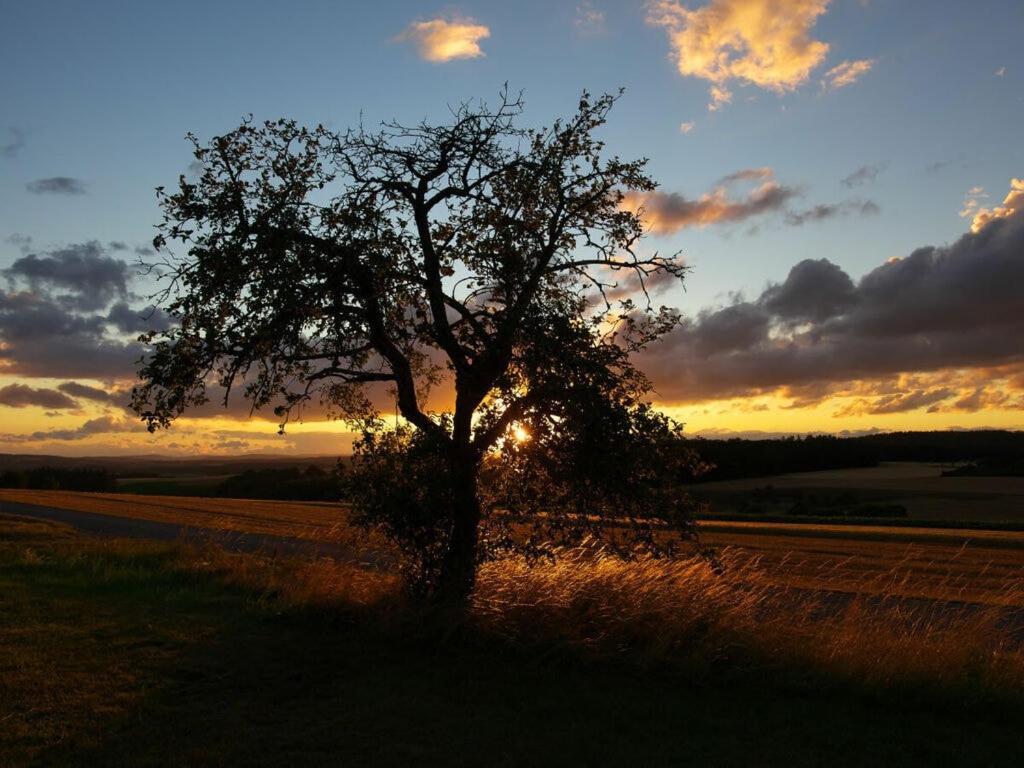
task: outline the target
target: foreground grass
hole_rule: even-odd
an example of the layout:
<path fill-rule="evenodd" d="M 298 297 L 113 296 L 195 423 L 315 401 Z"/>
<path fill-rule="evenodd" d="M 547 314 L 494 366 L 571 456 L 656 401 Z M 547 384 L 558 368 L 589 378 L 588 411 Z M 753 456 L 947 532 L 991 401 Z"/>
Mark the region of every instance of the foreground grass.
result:
<path fill-rule="evenodd" d="M 1017 657 L 998 646 L 999 628 L 976 614 L 954 621 L 961 641 L 978 631 L 995 632 L 996 646 L 976 643 L 900 675 L 898 663 L 915 657 L 898 643 L 879 650 L 883 674 L 865 675 L 868 644 L 889 637 L 950 643 L 939 635 L 941 616 L 921 632 L 921 616 L 904 625 L 873 622 L 843 610 L 814 626 L 798 593 L 776 593 L 751 582 L 714 580 L 694 562 L 660 570 L 602 559 L 530 569 L 509 561 L 485 568 L 470 627 L 441 632 L 399 599 L 393 578 L 327 562 L 289 563 L 168 544 L 98 541 L 75 536 L 63 527 L 0 518 L 0 765 L 289 765 L 293 764 L 448 765 L 1020 765 L 1024 759 Z M 779 627 L 801 612 L 808 617 L 788 634 Z M 832 635 L 855 624 L 866 628 L 859 638 Z M 820 629 L 820 653 L 806 640 Z"/>

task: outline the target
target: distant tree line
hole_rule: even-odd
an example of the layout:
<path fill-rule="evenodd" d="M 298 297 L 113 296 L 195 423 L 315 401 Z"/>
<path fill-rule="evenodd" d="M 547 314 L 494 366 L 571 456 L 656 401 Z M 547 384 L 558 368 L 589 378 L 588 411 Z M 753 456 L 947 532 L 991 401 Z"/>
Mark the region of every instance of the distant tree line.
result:
<path fill-rule="evenodd" d="M 855 437 L 813 436 L 755 440 L 733 439 L 723 440 L 696 438 L 687 442 L 711 468 L 696 479 L 700 482 L 764 476 L 787 473 L 874 466 L 882 462 L 910 461 L 944 463 L 970 463 L 968 467 L 952 471 L 948 474 L 994 475 L 1020 475 L 1024 469 L 1024 432 L 988 430 L 972 431 L 898 432 Z"/>
<path fill-rule="evenodd" d="M 112 492 L 117 490 L 116 476 L 104 468 L 59 468 L 46 466 L 21 470 L 10 470 L 0 473 L 0 487 L 17 489 L 101 492 Z"/>
<path fill-rule="evenodd" d="M 868 467 L 878 465 L 879 458 L 876 450 L 857 441 L 829 436 L 808 436 L 810 437 L 757 440 L 732 439 L 726 440 L 693 439 L 688 445 L 711 467 L 695 479 L 700 482 L 852 467 Z"/>
<path fill-rule="evenodd" d="M 231 498 L 281 500 L 326 501 L 338 501 L 341 495 L 339 477 L 337 471 L 328 471 L 314 465 L 310 465 L 304 469 L 298 467 L 250 469 L 223 481 L 216 490 L 217 496 Z"/>

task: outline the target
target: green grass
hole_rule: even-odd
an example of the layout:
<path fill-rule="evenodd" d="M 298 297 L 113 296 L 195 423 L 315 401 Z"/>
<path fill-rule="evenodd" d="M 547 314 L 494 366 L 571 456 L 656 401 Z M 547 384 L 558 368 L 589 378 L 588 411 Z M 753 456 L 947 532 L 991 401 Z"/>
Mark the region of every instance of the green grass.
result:
<path fill-rule="evenodd" d="M 218 571 L 188 567 L 178 546 L 134 542 L 100 543 L 76 537 L 61 527 L 0 518 L 0 765 L 413 765 L 491 766 L 832 765 L 1024 765 L 1019 705 L 1004 699 L 962 701 L 913 691 L 875 690 L 736 675 L 724 667 L 696 678 L 622 664 L 587 662 L 559 647 L 522 648 L 464 633 L 441 635 L 395 610 L 289 606 L 271 593 L 227 579 Z"/>

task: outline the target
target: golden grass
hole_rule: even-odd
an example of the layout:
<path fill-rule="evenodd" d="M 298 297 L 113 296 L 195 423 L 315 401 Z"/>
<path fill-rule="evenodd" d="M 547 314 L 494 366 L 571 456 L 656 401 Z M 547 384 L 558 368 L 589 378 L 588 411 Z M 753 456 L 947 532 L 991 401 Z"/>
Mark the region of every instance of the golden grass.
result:
<path fill-rule="evenodd" d="M 1003 607 L 954 604 L 877 595 L 877 584 L 865 584 L 864 593 L 851 595 L 779 586 L 757 557 L 736 548 L 721 552 L 721 574 L 699 557 L 669 561 L 645 558 L 629 562 L 607 555 L 565 551 L 557 561 L 530 567 L 522 561 L 502 560 L 482 567 L 473 605 L 473 618 L 482 630 L 517 643 L 561 644 L 587 654 L 685 666 L 688 670 L 731 668 L 775 669 L 882 684 L 926 683 L 943 686 L 962 684 L 988 689 L 1024 691 L 1024 664 L 1019 625 L 1014 633 Z M 1002 604 L 1019 605 L 1024 591 L 1024 581 L 1018 576 L 1001 584 Z M 897 582 L 902 576 L 895 570 L 890 577 Z"/>
<path fill-rule="evenodd" d="M 705 541 L 719 548 L 724 571 L 716 574 L 702 558 L 620 560 L 589 548 L 562 552 L 557 562 L 528 565 L 513 557 L 483 565 L 468 620 L 478 632 L 513 643 L 561 648 L 584 655 L 700 669 L 778 669 L 885 684 L 921 683 L 1024 692 L 1024 555 L 1019 534 L 1005 533 L 843 528 L 810 525 L 777 530 L 751 525 L 706 528 Z M 174 568 L 241 587 L 254 600 L 282 609 L 356 609 L 373 614 L 402 612 L 401 586 L 394 575 L 328 559 L 283 558 L 226 552 L 214 546 L 175 548 Z M 260 532 L 298 531 L 310 538 L 350 535 L 336 506 L 206 499 L 136 498 L 114 495 L 33 493 L 30 502 L 184 522 L 206 519 L 211 527 Z M 104 560 L 131 544 L 77 539 L 59 544 Z"/>
<path fill-rule="evenodd" d="M 984 604 L 906 597 L 892 586 L 912 582 L 912 572 L 895 568 L 884 576 L 873 573 L 861 576 L 860 589 L 854 588 L 857 575 L 836 564 L 833 575 L 848 589 L 832 592 L 823 573 L 814 588 L 781 584 L 760 556 L 736 547 L 721 551 L 719 573 L 700 557 L 669 560 L 643 557 L 629 562 L 588 548 L 563 551 L 556 561 L 528 564 L 520 558 L 505 558 L 482 565 L 467 621 L 474 632 L 516 646 L 647 666 L 665 666 L 692 674 L 793 675 L 825 681 L 854 681 L 871 687 L 920 686 L 961 689 L 975 693 L 1024 693 L 1024 615 L 1013 608 L 1024 604 L 1024 578 L 1015 573 L 992 585 Z M 247 590 L 254 600 L 275 608 L 358 611 L 363 617 L 406 625 L 421 615 L 403 599 L 399 580 L 392 574 L 328 560 L 280 559 L 224 552 L 216 547 L 183 547 L 176 567 L 209 575 Z M 957 575 L 947 576 L 950 591 L 955 589 Z"/>
<path fill-rule="evenodd" d="M 1019 613 L 1016 628 L 1008 620 L 1007 606 L 1024 605 L 1024 581 L 1019 575 L 1006 577 L 984 605 L 902 597 L 897 591 L 881 592 L 877 573 L 864 577 L 861 590 L 846 594 L 824 590 L 829 580 L 819 573 L 818 589 L 781 585 L 761 556 L 738 548 L 722 550 L 720 573 L 701 558 L 624 560 L 589 549 L 562 551 L 558 560 L 531 565 L 518 558 L 500 559 L 482 566 L 467 621 L 475 633 L 517 646 L 564 652 L 583 657 L 673 668 L 692 674 L 778 674 L 827 681 L 857 681 L 871 687 L 926 686 L 983 693 L 1024 693 L 1024 656 Z M 406 625 L 418 616 L 403 599 L 396 575 L 326 559 L 281 558 L 228 552 L 216 546 L 95 539 L 67 535 L 59 526 L 48 526 L 41 540 L 35 524 L 32 538 L 19 545 L 16 534 L 5 536 L 26 565 L 56 557 L 101 579 L 135 573 L 144 580 L 154 567 L 233 587 L 261 609 L 336 612 Z M 855 576 L 836 565 L 835 577 L 852 587 Z M 908 580 L 907 573 L 894 569 L 889 575 L 890 584 Z"/>

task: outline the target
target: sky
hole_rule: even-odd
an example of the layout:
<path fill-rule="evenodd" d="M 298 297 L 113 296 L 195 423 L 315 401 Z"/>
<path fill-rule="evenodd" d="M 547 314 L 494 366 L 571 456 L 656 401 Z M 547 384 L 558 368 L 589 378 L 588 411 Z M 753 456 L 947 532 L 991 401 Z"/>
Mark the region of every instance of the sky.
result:
<path fill-rule="evenodd" d="M 580 92 L 625 91 L 603 133 L 610 150 L 624 157 L 647 157 L 659 190 L 624 201 L 644 216 L 649 251 L 680 252 L 692 269 L 685 285 L 656 297 L 684 312 L 684 324 L 637 361 L 654 381 L 656 403 L 696 434 L 864 433 L 879 429 L 1024 428 L 1024 168 L 1019 129 L 1024 120 L 1024 69 L 1019 54 L 1024 8 L 1018 0 L 805 0 L 425 2 L 19 2 L 0 0 L 0 347 L 0 452 L 73 454 L 250 452 L 337 453 L 349 445 L 344 425 L 311 419 L 278 436 L 273 415 L 249 419 L 243 405 L 222 413 L 208 408 L 158 435 L 148 435 L 123 407 L 140 351 L 134 335 L 161 317 L 144 312 L 150 286 L 133 265 L 148 256 L 159 214 L 153 189 L 189 172 L 188 131 L 203 140 L 230 130 L 251 113 L 257 120 L 284 117 L 340 129 L 360 121 L 444 119 L 450 105 L 472 98 L 494 99 L 504 83 L 525 93 L 525 122 L 539 126 L 573 110 Z"/>

